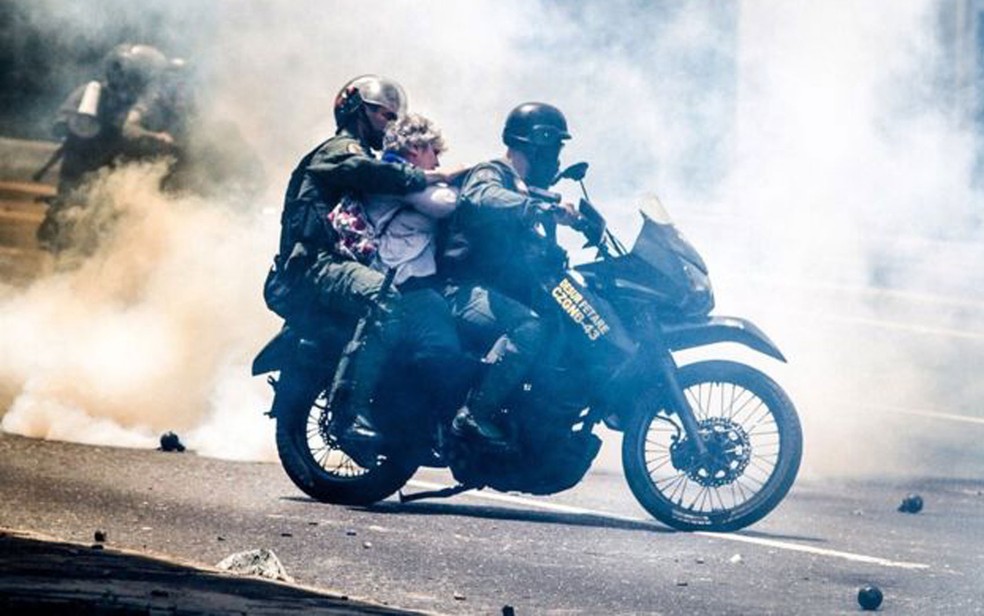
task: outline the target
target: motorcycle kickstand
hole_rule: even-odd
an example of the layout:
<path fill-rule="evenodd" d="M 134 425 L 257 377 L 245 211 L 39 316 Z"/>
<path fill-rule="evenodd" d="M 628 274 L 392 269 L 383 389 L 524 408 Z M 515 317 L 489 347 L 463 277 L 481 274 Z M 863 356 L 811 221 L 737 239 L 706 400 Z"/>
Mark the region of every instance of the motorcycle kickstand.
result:
<path fill-rule="evenodd" d="M 429 498 L 447 498 L 475 488 L 477 487 L 463 484 L 438 490 L 425 491 L 406 494 L 401 490 L 398 494 L 399 500 L 401 504 Z"/>

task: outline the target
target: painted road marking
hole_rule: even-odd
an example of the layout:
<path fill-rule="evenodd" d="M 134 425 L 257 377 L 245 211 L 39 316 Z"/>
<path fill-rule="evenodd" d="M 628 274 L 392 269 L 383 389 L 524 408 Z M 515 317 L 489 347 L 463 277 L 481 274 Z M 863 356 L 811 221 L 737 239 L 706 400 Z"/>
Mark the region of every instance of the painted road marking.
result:
<path fill-rule="evenodd" d="M 836 292 L 871 296 L 877 298 L 884 298 L 908 301 L 918 303 L 927 303 L 948 306 L 970 308 L 984 308 L 984 301 L 974 298 L 966 298 L 949 295 L 872 286 L 866 286 L 819 281 L 807 281 L 785 277 L 767 276 L 752 274 L 746 274 L 745 278 L 752 282 L 774 286 L 792 288 L 807 291 L 815 291 Z"/>
<path fill-rule="evenodd" d="M 881 319 L 873 319 L 861 317 L 843 316 L 831 314 L 811 314 L 815 319 L 858 325 L 862 325 L 897 331 L 902 331 L 917 334 L 967 339 L 972 340 L 984 340 L 984 333 L 960 329 L 924 326 L 901 322 Z"/>
<path fill-rule="evenodd" d="M 857 404 L 860 409 L 883 413 L 915 416 L 933 419 L 944 420 L 981 425 L 984 425 L 984 418 L 970 416 L 957 414 L 945 413 L 929 410 L 894 407 L 866 404 Z"/>
<path fill-rule="evenodd" d="M 718 533 L 699 531 L 692 533 L 706 537 L 804 553 L 887 567 L 915 570 L 922 570 L 930 568 L 928 564 L 892 560 L 884 558 L 800 544 L 792 542 L 727 533 Z M 667 528 L 648 519 L 635 517 L 532 499 L 502 493 L 470 491 L 463 495 L 560 513 L 596 516 L 621 521 L 644 524 L 660 529 Z M 411 480 L 407 484 L 424 490 L 435 490 L 450 487 L 440 484 L 416 480 Z"/>

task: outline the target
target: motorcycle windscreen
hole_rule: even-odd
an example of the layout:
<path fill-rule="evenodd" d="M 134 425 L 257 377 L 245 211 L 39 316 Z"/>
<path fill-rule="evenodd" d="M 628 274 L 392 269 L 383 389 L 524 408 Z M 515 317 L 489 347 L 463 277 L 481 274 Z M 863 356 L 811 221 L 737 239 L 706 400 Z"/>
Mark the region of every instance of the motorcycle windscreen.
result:
<path fill-rule="evenodd" d="M 670 304 L 685 318 L 706 315 L 713 307 L 714 301 L 706 264 L 691 244 L 680 233 L 664 213 L 661 221 L 653 217 L 651 211 L 645 207 L 642 211 L 644 222 L 630 255 L 654 269 L 665 282 L 665 287 L 661 289 L 672 300 Z"/>
<path fill-rule="evenodd" d="M 678 269 L 680 260 L 686 261 L 705 274 L 709 273 L 708 268 L 694 247 L 677 229 L 662 208 L 654 209 L 653 203 L 648 203 L 640 210 L 644 220 L 643 226 L 630 253 L 636 255 L 651 265 L 667 274 Z"/>

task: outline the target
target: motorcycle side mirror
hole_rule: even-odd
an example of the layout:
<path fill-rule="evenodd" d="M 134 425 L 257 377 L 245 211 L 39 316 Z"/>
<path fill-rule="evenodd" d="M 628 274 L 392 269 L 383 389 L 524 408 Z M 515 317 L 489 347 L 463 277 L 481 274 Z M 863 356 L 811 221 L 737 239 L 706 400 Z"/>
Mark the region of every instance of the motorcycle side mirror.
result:
<path fill-rule="evenodd" d="M 581 181 L 585 177 L 589 164 L 586 162 L 578 162 L 569 166 L 557 175 L 552 182 L 551 185 L 555 184 L 563 179 L 570 179 L 576 181 Z"/>

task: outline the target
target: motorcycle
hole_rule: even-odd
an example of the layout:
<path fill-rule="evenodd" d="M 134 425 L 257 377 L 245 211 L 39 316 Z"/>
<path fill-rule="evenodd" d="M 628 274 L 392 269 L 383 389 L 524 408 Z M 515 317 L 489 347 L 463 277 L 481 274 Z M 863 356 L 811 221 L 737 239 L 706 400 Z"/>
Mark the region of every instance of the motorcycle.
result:
<path fill-rule="evenodd" d="M 497 450 L 456 437 L 450 430 L 451 417 L 428 409 L 420 379 L 394 365 L 395 380 L 373 398 L 374 414 L 387 441 L 381 454 L 368 461 L 346 452 L 337 440 L 338 414 L 330 404 L 336 365 L 351 352 L 351 328 L 288 323 L 254 360 L 253 375 L 277 372 L 273 409 L 279 458 L 288 476 L 303 491 L 320 502 L 366 506 L 399 492 L 419 467 L 449 468 L 459 484 L 445 490 L 400 495 L 402 502 L 484 488 L 547 495 L 574 487 L 586 475 L 602 443 L 592 430 L 600 424 L 623 433 L 621 455 L 626 481 L 639 503 L 658 520 L 678 530 L 735 531 L 761 520 L 781 502 L 795 481 L 802 454 L 802 431 L 795 407 L 781 387 L 762 371 L 736 361 L 704 360 L 678 366 L 673 352 L 724 342 L 738 343 L 779 361 L 786 360 L 775 344 L 755 325 L 741 318 L 709 315 L 715 304 L 706 265 L 692 245 L 680 234 L 656 198 L 642 205 L 643 226 L 632 248 L 627 250 L 607 227 L 604 216 L 591 204 L 583 182 L 588 163 L 577 163 L 555 178 L 574 180 L 581 185 L 580 218 L 574 228 L 597 253 L 592 261 L 579 265 L 544 268 L 535 277 L 542 301 L 535 307 L 552 335 L 534 370 L 498 413 L 512 446 Z M 556 232 L 547 215 L 537 227 L 539 241 L 557 253 Z M 545 212 L 550 212 L 560 195 L 540 190 Z M 483 363 L 475 360 L 476 382 Z"/>

